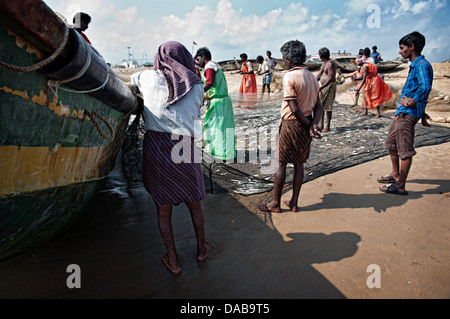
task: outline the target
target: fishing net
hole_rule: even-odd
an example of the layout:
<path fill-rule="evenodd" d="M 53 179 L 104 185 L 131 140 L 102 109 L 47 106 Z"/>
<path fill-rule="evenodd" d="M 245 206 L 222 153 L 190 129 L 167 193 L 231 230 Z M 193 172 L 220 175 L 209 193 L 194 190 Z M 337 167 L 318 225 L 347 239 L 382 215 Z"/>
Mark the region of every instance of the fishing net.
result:
<path fill-rule="evenodd" d="M 142 165 L 143 157 L 142 153 L 144 130 L 144 125 L 142 117 L 143 104 L 142 99 L 138 96 L 139 106 L 137 113 L 131 123 L 128 127 L 122 147 L 122 170 L 124 175 L 129 181 L 136 182 L 142 182 Z"/>
<path fill-rule="evenodd" d="M 273 178 L 278 164 L 273 156 L 276 146 L 273 142 L 273 137 L 277 130 L 280 120 L 280 104 L 270 101 L 265 105 L 256 105 L 252 108 L 241 108 L 235 107 L 236 144 L 237 158 L 232 162 L 213 161 L 212 157 L 203 150 L 203 145 L 199 142 L 197 147 L 201 154 L 206 189 L 208 193 L 218 193 L 229 192 L 245 195 L 249 195 L 268 192 L 273 189 Z M 378 119 L 371 117 L 361 117 L 355 109 L 343 104 L 335 103 L 333 109 L 332 131 L 324 135 L 321 140 L 313 139 L 309 160 L 304 165 L 304 183 L 336 171 L 388 155 L 384 143 L 392 120 L 389 116 Z M 123 147 L 123 172 L 128 179 L 138 182 L 142 181 L 142 161 L 143 123 L 142 118 L 138 115 L 129 126 Z M 415 142 L 416 147 L 439 144 L 450 141 L 450 128 L 435 126 L 431 129 L 417 124 Z M 286 184 L 291 185 L 293 178 L 293 165 L 287 164 Z M 261 143 L 260 135 L 266 136 L 272 143 Z"/>

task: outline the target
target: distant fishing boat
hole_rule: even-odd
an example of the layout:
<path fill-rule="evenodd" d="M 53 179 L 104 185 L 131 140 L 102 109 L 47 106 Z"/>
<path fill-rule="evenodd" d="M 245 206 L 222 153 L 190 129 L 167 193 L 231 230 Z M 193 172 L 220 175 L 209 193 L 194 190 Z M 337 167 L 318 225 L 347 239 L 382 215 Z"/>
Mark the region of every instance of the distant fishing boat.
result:
<path fill-rule="evenodd" d="M 236 71 L 241 69 L 241 63 L 234 59 L 232 60 L 226 60 L 218 62 L 217 62 L 221 68 L 225 71 Z M 319 68 L 322 64 L 322 62 L 312 61 L 313 60 L 309 60 L 305 63 L 309 70 L 314 70 Z M 278 71 L 286 69 L 283 59 L 276 59 L 274 60 L 278 63 L 277 64 L 274 69 L 274 70 L 278 70 Z M 258 70 L 258 63 L 256 59 L 248 59 L 248 61 L 252 63 L 254 70 Z"/>
<path fill-rule="evenodd" d="M 335 61 L 337 68 L 341 68 L 342 72 L 347 72 L 347 73 L 356 71 L 356 56 L 333 56 L 330 58 Z M 394 60 L 395 61 L 382 61 L 378 62 L 376 66 L 377 66 L 378 72 L 381 73 L 393 70 L 402 64 L 402 63 L 403 62 Z"/>
<path fill-rule="evenodd" d="M 89 45 L 75 30 L 70 27 L 42 1 L 38 0 L 0 1 L 0 116 L 1 120 L 0 141 L 0 260 L 12 257 L 42 245 L 71 225 L 90 204 L 115 164 L 116 158 L 123 142 L 129 118 L 138 106 L 138 99 L 116 75 L 94 48 Z"/>

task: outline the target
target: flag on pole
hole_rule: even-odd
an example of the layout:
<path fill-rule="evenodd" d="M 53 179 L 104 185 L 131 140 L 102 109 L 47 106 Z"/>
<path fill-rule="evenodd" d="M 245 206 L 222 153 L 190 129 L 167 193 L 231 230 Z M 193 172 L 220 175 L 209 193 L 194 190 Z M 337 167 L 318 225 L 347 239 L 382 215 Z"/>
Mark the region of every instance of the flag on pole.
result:
<path fill-rule="evenodd" d="M 194 41 L 193 40 L 193 45 L 197 45 L 198 44 Z"/>

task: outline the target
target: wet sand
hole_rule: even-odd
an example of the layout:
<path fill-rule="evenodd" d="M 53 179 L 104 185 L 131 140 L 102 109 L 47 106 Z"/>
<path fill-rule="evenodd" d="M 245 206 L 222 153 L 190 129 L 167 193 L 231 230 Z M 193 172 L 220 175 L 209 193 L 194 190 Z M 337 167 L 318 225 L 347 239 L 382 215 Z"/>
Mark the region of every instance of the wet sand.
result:
<path fill-rule="evenodd" d="M 206 234 L 215 247 L 212 254 L 204 264 L 196 262 L 196 244 L 187 208 L 181 205 L 175 208 L 173 218 L 177 248 L 182 261 L 183 273 L 179 276 L 172 275 L 159 260 L 165 250 L 158 231 L 154 204 L 142 186 L 128 187 L 122 178 L 120 168 L 114 171 L 97 200 L 73 227 L 47 245 L 33 252 L 0 263 L 0 298 L 219 298 L 425 298 L 450 298 L 450 253 L 448 246 L 450 239 L 450 219 L 448 212 L 450 197 L 450 177 L 447 160 L 450 150 L 450 142 L 418 149 L 407 186 L 409 196 L 388 195 L 378 191 L 377 177 L 389 172 L 389 159 L 385 157 L 330 174 L 304 184 L 300 197 L 300 213 L 292 213 L 285 208 L 281 214 L 262 213 L 255 210 L 256 204 L 269 200 L 271 193 L 248 196 L 233 196 L 228 193 L 209 195 L 203 203 L 206 218 Z M 81 267 L 81 289 L 70 289 L 66 287 L 67 267 L 72 263 Z M 366 282 L 370 274 L 366 268 L 372 264 L 378 264 L 381 270 L 381 288 L 368 289 Z M 289 198 L 289 190 L 282 198 Z"/>
<path fill-rule="evenodd" d="M 154 203 L 140 183 L 131 184 L 124 178 L 119 160 L 97 199 L 77 222 L 66 232 L 46 245 L 32 252 L 0 262 L 0 298 L 84 298 L 223 299 L 248 298 L 252 299 L 345 298 L 357 299 L 362 298 L 450 298 L 450 253 L 448 246 L 450 239 L 450 218 L 448 211 L 450 200 L 450 175 L 448 161 L 450 141 L 435 145 L 418 147 L 407 184 L 408 196 L 389 195 L 379 192 L 376 178 L 390 172 L 390 159 L 385 156 L 360 164 L 309 180 L 304 184 L 300 196 L 300 213 L 291 213 L 286 208 L 279 214 L 258 212 L 257 205 L 271 200 L 272 192 L 246 196 L 228 192 L 209 194 L 203 203 L 207 238 L 213 243 L 214 249 L 209 259 L 202 263 L 196 261 L 196 242 L 187 208 L 183 205 L 175 207 L 173 218 L 176 243 L 183 267 L 183 274 L 174 277 L 159 260 L 166 252 L 159 234 Z M 81 272 L 81 289 L 69 289 L 65 283 L 69 275 L 66 268 L 72 264 L 80 265 Z M 379 265 L 381 288 L 368 288 L 367 280 L 371 273 L 367 271 L 368 265 Z M 288 184 L 283 199 L 289 199 L 290 192 Z"/>

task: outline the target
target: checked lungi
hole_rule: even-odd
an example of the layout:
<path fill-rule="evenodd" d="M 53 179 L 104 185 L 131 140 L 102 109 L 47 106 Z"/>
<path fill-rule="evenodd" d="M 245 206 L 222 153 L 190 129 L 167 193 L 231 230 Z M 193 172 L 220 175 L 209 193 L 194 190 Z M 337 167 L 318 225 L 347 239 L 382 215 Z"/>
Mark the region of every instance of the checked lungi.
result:
<path fill-rule="evenodd" d="M 279 127 L 277 158 L 279 162 L 287 163 L 300 164 L 304 163 L 308 160 L 310 152 L 310 147 L 312 139 L 310 135 L 309 128 L 296 119 L 291 119 L 287 120 L 282 120 L 282 121 Z"/>

